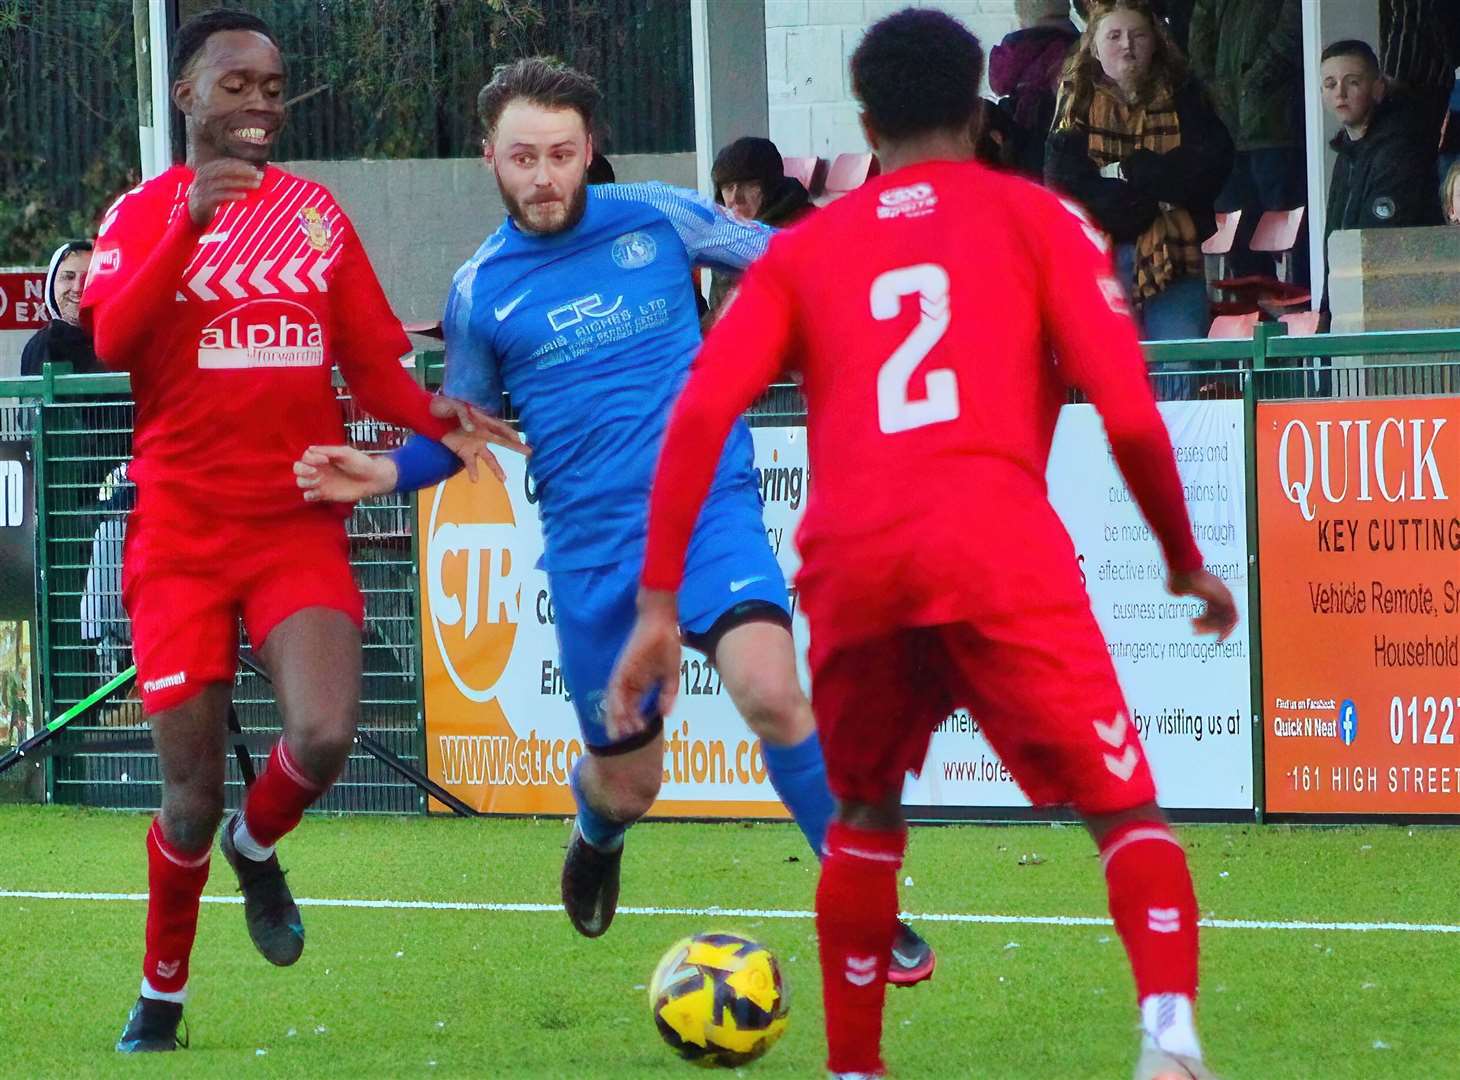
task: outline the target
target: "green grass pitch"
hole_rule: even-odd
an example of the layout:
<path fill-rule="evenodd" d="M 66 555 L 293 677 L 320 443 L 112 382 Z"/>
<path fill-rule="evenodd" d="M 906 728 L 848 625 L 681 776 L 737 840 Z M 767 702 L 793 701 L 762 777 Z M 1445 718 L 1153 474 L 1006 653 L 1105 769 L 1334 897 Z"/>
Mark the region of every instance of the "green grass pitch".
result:
<path fill-rule="evenodd" d="M 279 848 L 297 897 L 552 905 L 546 912 L 306 906 L 307 951 L 293 969 L 273 969 L 251 949 L 238 905 L 204 904 L 187 1011 L 193 1048 L 166 1058 L 125 1059 L 111 1050 L 138 985 L 144 905 L 128 899 L 36 899 L 6 894 L 29 891 L 126 894 L 145 892 L 144 816 L 52 808 L 0 807 L 0 969 L 6 990 L 0 1075 L 19 1077 L 686 1077 L 700 1073 L 671 1055 L 652 1028 L 644 987 L 661 952 L 681 935 L 722 926 L 758 937 L 778 953 L 792 996 L 788 1036 L 743 1077 L 824 1076 L 818 968 L 810 918 L 624 912 L 601 940 L 580 940 L 555 905 L 566 827 L 563 821 L 311 818 Z M 1209 1061 L 1229 1080 L 1460 1077 L 1460 933 L 1286 926 L 1205 930 L 1199 1016 Z M 1128 1075 L 1137 1049 L 1136 1015 L 1125 957 L 1109 926 L 934 921 L 917 922 L 940 953 L 932 983 L 889 993 L 885 1049 L 892 1076 L 904 1078 L 1120 1078 Z M 1219 825 L 1182 827 L 1204 917 L 1283 923 L 1460 924 L 1456 885 L 1460 830 L 1390 827 L 1310 829 Z M 1074 826 L 915 828 L 904 873 L 903 905 L 910 913 L 1104 917 L 1103 881 L 1091 841 Z M 630 907 L 810 910 L 816 867 L 799 835 L 788 825 L 641 825 L 629 835 L 622 904 Z M 226 863 L 216 857 L 208 894 L 228 898 L 234 886 Z"/>

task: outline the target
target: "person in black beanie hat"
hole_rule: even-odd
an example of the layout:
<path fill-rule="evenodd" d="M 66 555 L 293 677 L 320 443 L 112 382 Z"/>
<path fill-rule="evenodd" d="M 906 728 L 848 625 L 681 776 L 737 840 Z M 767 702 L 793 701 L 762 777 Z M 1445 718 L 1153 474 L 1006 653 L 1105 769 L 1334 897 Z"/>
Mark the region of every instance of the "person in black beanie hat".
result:
<path fill-rule="evenodd" d="M 717 155 L 712 171 L 716 202 L 726 206 L 744 218 L 756 220 L 776 228 L 784 228 L 794 223 L 813 209 L 809 193 L 799 180 L 785 176 L 782 156 L 772 140 L 747 135 L 727 145 Z M 738 278 L 716 271 L 712 282 L 709 303 L 711 313 L 717 311 Z"/>
<path fill-rule="evenodd" d="M 616 173 L 608 157 L 604 154 L 597 152 L 595 147 L 595 152 L 586 172 L 586 179 L 588 184 L 616 184 Z"/>
<path fill-rule="evenodd" d="M 93 246 L 89 240 L 73 240 L 62 244 L 53 254 L 50 260 L 44 285 L 45 307 L 51 321 L 27 341 L 22 354 L 21 375 L 40 375 L 46 362 L 69 362 L 76 373 L 92 373 L 106 370 L 96 358 L 91 337 L 79 324 L 79 303 L 90 268 Z"/>
<path fill-rule="evenodd" d="M 769 139 L 747 136 L 730 143 L 718 153 L 712 172 L 717 201 L 748 219 L 753 219 L 775 227 L 786 227 L 811 209 L 810 196 L 800 181 L 783 175 L 783 159 L 776 146 Z"/>

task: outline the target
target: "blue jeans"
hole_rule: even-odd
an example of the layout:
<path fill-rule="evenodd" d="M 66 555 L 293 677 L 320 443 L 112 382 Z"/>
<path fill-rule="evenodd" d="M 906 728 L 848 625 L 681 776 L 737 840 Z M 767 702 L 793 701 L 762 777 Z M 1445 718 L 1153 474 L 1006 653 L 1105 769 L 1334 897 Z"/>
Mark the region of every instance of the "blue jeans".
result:
<path fill-rule="evenodd" d="M 1205 280 L 1200 277 L 1189 277 L 1172 282 L 1162 292 L 1139 305 L 1138 321 L 1143 341 L 1157 341 L 1196 338 L 1206 338 L 1211 320 Z M 1118 274 L 1129 297 L 1134 284 L 1135 248 L 1132 243 L 1117 246 L 1115 262 Z"/>
<path fill-rule="evenodd" d="M 1143 341 L 1158 341 L 1205 338 L 1211 322 L 1206 283 L 1203 277 L 1186 277 L 1171 283 L 1160 293 L 1144 302 L 1136 316 Z M 1188 378 L 1167 377 L 1157 380 L 1158 396 L 1163 399 L 1184 400 L 1194 396 L 1197 380 L 1195 376 Z M 1118 274 L 1128 293 L 1132 290 L 1134 279 L 1135 249 L 1133 244 L 1118 245 L 1115 259 Z M 1188 364 L 1151 364 L 1151 370 L 1156 373 L 1185 369 Z"/>

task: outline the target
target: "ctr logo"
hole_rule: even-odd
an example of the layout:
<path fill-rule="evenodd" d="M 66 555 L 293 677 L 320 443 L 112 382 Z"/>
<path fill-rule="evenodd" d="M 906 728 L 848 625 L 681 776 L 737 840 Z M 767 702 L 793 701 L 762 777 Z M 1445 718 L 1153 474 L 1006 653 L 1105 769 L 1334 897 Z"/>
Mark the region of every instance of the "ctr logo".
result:
<path fill-rule="evenodd" d="M 1350 699 L 1342 702 L 1339 713 L 1338 734 L 1344 745 L 1351 746 L 1356 740 L 1358 732 L 1358 719 L 1355 703 Z"/>
<path fill-rule="evenodd" d="M 598 292 L 577 299 L 549 311 L 547 317 L 554 332 L 558 332 L 576 325 L 588 319 L 602 318 L 613 314 L 622 306 L 623 296 L 618 297 L 611 305 L 606 303 Z"/>
<path fill-rule="evenodd" d="M 435 490 L 428 526 L 425 567 L 432 631 L 448 677 L 463 696 L 478 704 L 490 700 L 510 658 L 520 616 L 523 561 L 512 550 L 518 535 L 513 510 L 505 487 L 488 478 L 479 483 L 445 483 Z"/>

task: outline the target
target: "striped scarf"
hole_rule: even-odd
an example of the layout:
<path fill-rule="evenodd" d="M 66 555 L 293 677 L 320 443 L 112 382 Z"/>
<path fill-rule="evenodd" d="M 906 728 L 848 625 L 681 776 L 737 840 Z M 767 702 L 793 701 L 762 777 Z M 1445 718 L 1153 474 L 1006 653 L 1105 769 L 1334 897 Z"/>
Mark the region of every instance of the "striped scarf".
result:
<path fill-rule="evenodd" d="M 1135 150 L 1146 149 L 1162 155 L 1181 146 L 1180 122 L 1171 95 L 1162 95 L 1146 106 L 1129 107 L 1109 85 L 1097 85 L 1087 122 L 1089 155 L 1099 168 L 1127 159 Z M 1155 221 L 1135 242 L 1134 295 L 1141 303 L 1157 295 L 1176 280 L 1204 274 L 1204 263 L 1195 222 L 1185 209 L 1163 202 Z"/>

